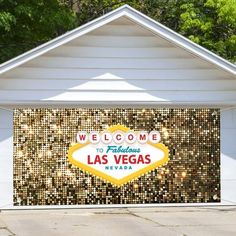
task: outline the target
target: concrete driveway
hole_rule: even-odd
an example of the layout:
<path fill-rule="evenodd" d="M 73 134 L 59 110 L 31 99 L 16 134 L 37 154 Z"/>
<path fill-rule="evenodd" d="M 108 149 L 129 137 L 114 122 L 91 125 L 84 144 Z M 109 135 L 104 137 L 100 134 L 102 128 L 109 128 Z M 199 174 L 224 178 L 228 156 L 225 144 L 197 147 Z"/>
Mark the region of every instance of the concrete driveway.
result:
<path fill-rule="evenodd" d="M 78 236 L 83 235 L 94 236 L 135 236 L 168 235 L 172 236 L 189 235 L 207 236 L 210 235 L 215 236 L 220 235 L 236 235 L 236 207 L 166 207 L 144 208 L 86 209 L 47 210 L 18 210 L 2 211 L 0 214 L 0 236 L 10 236 L 14 235 L 21 236 Z"/>

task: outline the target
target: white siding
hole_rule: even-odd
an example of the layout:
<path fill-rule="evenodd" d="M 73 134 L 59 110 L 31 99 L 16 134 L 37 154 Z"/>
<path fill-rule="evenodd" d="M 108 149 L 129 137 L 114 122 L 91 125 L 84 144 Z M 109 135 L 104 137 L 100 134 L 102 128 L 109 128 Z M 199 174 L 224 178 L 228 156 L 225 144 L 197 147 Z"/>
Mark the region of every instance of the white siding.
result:
<path fill-rule="evenodd" d="M 10 72 L 2 77 L 1 81 L 5 79 L 17 78 L 38 79 L 64 79 L 66 89 L 66 81 L 69 79 L 79 80 L 82 79 L 86 81 L 93 79 L 117 79 L 124 80 L 128 82 L 135 79 L 146 81 L 147 80 L 154 80 L 159 81 L 159 79 L 172 80 L 180 80 L 184 79 L 191 80 L 195 80 L 201 82 L 201 80 L 210 79 L 221 80 L 223 81 L 228 78 L 224 73 L 215 69 L 164 69 L 160 70 L 148 69 L 138 69 L 140 68 L 132 69 L 102 69 L 92 68 L 88 69 L 78 68 L 53 68 L 19 67 Z M 210 89 L 213 80 L 208 86 Z"/>
<path fill-rule="evenodd" d="M 144 69 L 142 70 L 153 69 L 157 70 L 166 69 L 184 69 L 187 67 L 191 68 L 193 66 L 202 69 L 208 68 L 207 64 L 197 59 L 187 58 L 169 59 L 163 58 L 159 59 L 153 58 L 131 58 L 133 59 L 127 58 L 83 58 L 61 57 L 53 57 L 53 61 L 51 57 L 45 57 L 41 57 L 33 60 L 27 63 L 27 67 L 32 68 L 32 67 L 53 68 L 75 68 L 104 69 Z"/>
<path fill-rule="evenodd" d="M 98 102 L 102 103 L 113 102 L 140 102 L 162 104 L 201 104 L 215 104 L 236 103 L 236 82 L 232 75 L 195 56 L 165 39 L 157 35 L 126 18 L 120 18 L 83 36 L 79 37 L 28 62 L 0 76 L 0 104 L 34 103 L 47 104 L 51 102 L 63 103 L 88 102 L 92 103 Z"/>
<path fill-rule="evenodd" d="M 115 92 L 103 90 L 97 91 L 81 91 L 53 90 L 39 90 L 35 91 L 31 90 L 0 90 L 0 100 L 4 100 L 10 103 L 12 102 L 11 98 L 13 97 L 19 102 L 26 102 L 30 100 L 35 102 L 40 101 L 55 101 L 62 102 L 64 101 L 69 103 L 73 101 L 75 102 L 79 101 L 84 102 L 101 102 L 106 103 L 107 101 L 124 102 L 147 102 L 166 103 L 170 103 L 174 100 L 178 104 L 186 103 L 191 104 L 195 104 L 195 100 L 203 104 L 207 102 L 210 104 L 217 102 L 218 103 L 222 102 L 227 103 L 233 102 L 236 103 L 236 91 L 225 91 L 227 92 L 219 91 L 189 91 L 185 92 L 181 91 L 150 91 L 146 92 L 140 91 L 126 91 L 118 90 Z"/>
<path fill-rule="evenodd" d="M 138 47 L 167 47 L 172 45 L 167 41 L 153 36 L 128 36 L 120 35 L 122 36 L 115 35 L 117 36 L 103 35 L 104 36 L 100 35 L 97 36 L 89 34 L 85 36 L 81 36 L 80 38 L 74 40 L 69 43 L 72 46 L 80 46 L 101 47 L 114 47 L 119 48 L 119 47 L 123 48 Z"/>
<path fill-rule="evenodd" d="M 13 112 L 0 109 L 0 164 L 0 208 L 9 208 L 12 206 L 13 202 Z"/>
<path fill-rule="evenodd" d="M 227 110 L 222 110 L 221 115 L 221 183 L 222 201 L 231 204 L 233 203 L 236 204 L 236 148 L 236 109 L 228 109 L 230 110 L 225 109 Z"/>
<path fill-rule="evenodd" d="M 212 82 L 212 80 L 207 79 L 200 82 L 195 80 L 178 80 L 177 84 L 175 80 L 167 80 L 163 79 L 155 80 L 141 80 L 135 79 L 128 82 L 127 81 L 114 78 L 114 79 L 76 80 L 71 79 L 66 80 L 67 87 L 65 90 L 65 81 L 62 79 L 36 79 L 32 80 L 26 79 L 12 79 L 5 79 L 1 81 L 1 90 L 11 90 L 15 86 L 15 90 L 57 90 L 80 91 L 95 91 L 99 90 L 104 91 L 115 91 L 119 90 L 126 91 L 163 91 L 167 90 L 172 91 L 190 91 L 188 90 L 197 91 L 219 91 L 223 89 L 229 91 L 236 86 L 236 80 L 215 80 L 211 87 L 209 89 L 208 84 Z"/>
<path fill-rule="evenodd" d="M 128 48 L 118 47 L 120 48 L 112 47 L 98 47 L 72 46 L 67 44 L 67 45 L 62 46 L 51 51 L 46 55 L 53 57 L 53 56 L 66 57 L 71 57 L 78 58 L 76 57 L 91 58 L 128 58 L 191 58 L 191 56 L 183 50 L 179 48 L 171 47 L 147 47 L 143 48 L 135 47 Z"/>

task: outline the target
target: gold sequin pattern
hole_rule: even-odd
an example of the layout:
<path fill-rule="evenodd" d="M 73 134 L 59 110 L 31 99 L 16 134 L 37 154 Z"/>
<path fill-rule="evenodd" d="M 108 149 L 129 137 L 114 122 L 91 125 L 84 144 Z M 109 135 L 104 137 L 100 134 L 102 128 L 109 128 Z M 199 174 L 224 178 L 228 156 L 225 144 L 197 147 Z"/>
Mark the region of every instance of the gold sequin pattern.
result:
<path fill-rule="evenodd" d="M 122 108 L 100 109 L 91 108 L 61 109 L 42 109 L 15 109 L 14 114 L 14 206 L 53 205 L 120 204 L 177 203 L 195 203 L 220 202 L 220 109 L 184 109 Z M 115 186 L 79 169 L 68 162 L 67 157 L 68 148 L 76 142 L 76 135 L 79 130 L 89 131 L 103 131 L 110 125 L 122 124 L 135 131 L 145 130 L 149 132 L 157 129 L 161 135 L 161 141 L 170 149 L 170 160 L 166 165 L 156 169 L 120 187 Z"/>

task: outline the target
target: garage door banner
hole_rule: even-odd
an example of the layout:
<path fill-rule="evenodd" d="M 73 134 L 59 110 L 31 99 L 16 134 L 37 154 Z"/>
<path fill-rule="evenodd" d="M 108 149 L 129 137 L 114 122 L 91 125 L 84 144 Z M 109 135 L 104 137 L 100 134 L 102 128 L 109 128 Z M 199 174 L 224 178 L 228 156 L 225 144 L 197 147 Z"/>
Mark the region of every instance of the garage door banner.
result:
<path fill-rule="evenodd" d="M 220 154 L 220 109 L 200 108 L 150 108 L 146 107 L 138 108 L 133 107 L 125 108 L 96 108 L 20 108 L 14 110 L 13 160 L 13 182 L 14 186 L 13 199 L 15 206 L 76 205 L 144 204 L 163 203 L 208 203 L 221 201 Z"/>

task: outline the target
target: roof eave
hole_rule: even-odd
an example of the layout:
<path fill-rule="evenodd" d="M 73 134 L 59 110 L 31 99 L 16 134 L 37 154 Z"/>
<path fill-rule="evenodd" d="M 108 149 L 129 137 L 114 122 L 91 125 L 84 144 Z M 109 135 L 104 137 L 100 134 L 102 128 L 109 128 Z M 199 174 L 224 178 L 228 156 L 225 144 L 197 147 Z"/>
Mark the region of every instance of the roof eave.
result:
<path fill-rule="evenodd" d="M 127 5 L 125 5 L 121 7 L 100 17 L 93 20 L 79 27 L 49 41 L 18 56 L 5 62 L 0 65 L 0 74 L 4 73 L 16 67 L 21 65 L 26 62 L 31 60 L 49 51 L 70 41 L 74 39 L 100 27 L 125 15 L 125 13 L 124 9 L 127 9 Z"/>
<path fill-rule="evenodd" d="M 225 59 L 219 56 L 205 48 L 197 44 L 183 36 L 177 33 L 169 28 L 158 22 L 138 11 L 128 6 L 126 12 L 126 16 L 134 20 L 135 20 L 135 22 L 140 24 L 147 28 L 153 32 L 160 35 L 167 40 L 172 42 L 179 46 L 200 57 L 214 64 L 222 69 L 235 75 L 236 75 L 236 66 Z"/>
<path fill-rule="evenodd" d="M 193 42 L 186 38 L 147 16 L 127 5 L 123 5 L 123 6 L 94 20 L 87 23 L 54 39 L 31 50 L 0 65 L 0 74 L 1 74 L 21 65 L 26 62 L 47 52 L 72 40 L 87 33 L 113 21 L 123 16 L 125 16 L 129 18 L 135 22 L 145 27 L 154 33 L 160 35 L 167 40 L 198 56 L 215 65 L 219 68 L 231 73 L 231 74 L 236 75 L 236 66 L 224 59 L 208 50 Z"/>

